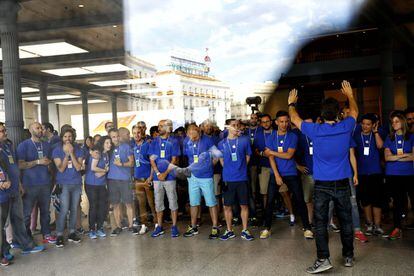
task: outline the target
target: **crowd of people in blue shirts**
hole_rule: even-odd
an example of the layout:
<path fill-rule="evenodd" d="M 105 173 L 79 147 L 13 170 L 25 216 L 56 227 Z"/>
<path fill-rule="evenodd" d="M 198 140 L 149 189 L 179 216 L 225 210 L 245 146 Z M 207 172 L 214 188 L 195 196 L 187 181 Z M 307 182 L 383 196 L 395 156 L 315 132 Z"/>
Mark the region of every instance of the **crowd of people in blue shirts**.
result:
<path fill-rule="evenodd" d="M 353 239 L 368 242 L 367 236 L 377 235 L 392 240 L 401 238 L 404 218 L 408 215 L 408 202 L 414 203 L 414 190 L 412 186 L 414 178 L 413 154 L 414 144 L 414 109 L 391 112 L 388 129 L 376 114 L 359 115 L 349 83 L 343 82 L 342 91 L 348 98 L 348 105 L 340 110 L 338 102 L 332 98 L 325 99 L 319 116 L 314 118 L 309 114 L 296 113 L 297 91 L 293 89 L 288 99 L 289 111 L 278 111 L 274 119 L 268 114 L 253 113 L 248 122 L 228 118 L 225 130 L 221 131 L 209 119 L 199 125 L 191 123 L 174 131 L 172 120 L 162 120 L 147 133 L 145 121 L 140 121 L 130 129 L 122 127 L 116 129 L 111 121 L 105 124 L 107 135 L 97 135 L 85 138 L 83 145 L 76 143 L 76 129 L 69 125 L 61 126 L 59 136 L 50 123 L 31 123 L 28 129 L 31 135 L 17 146 L 8 141 L 6 125 L 0 122 L 0 203 L 1 265 L 8 265 L 14 257 L 10 252 L 11 247 L 20 248 L 23 255 L 43 251 L 47 242 L 61 248 L 68 242 L 81 243 L 83 233 L 80 202 L 82 193 L 86 193 L 88 204 L 88 238 L 93 239 L 119 236 L 124 230 L 134 235 L 145 235 L 153 224 L 152 238 L 156 238 L 166 234 L 166 222 L 171 223 L 170 234 L 173 238 L 180 236 L 180 230 L 177 224 L 178 218 L 189 220 L 188 227 L 183 232 L 184 238 L 198 235 L 203 211 L 208 211 L 212 226 L 208 238 L 226 241 L 237 237 L 233 226 L 241 224 L 240 238 L 250 241 L 255 239 L 248 227 L 261 227 L 260 239 L 270 238 L 273 217 L 287 218 L 291 227 L 296 224 L 296 214 L 300 217 L 304 238 L 310 239 L 316 238 L 318 260 L 307 272 L 317 273 L 331 268 L 328 244 L 328 228 L 341 234 L 345 266 L 353 266 Z M 392 209 L 394 227 L 386 234 L 382 227 L 383 215 Z M 37 244 L 33 238 L 38 216 L 43 244 Z M 366 225 L 361 225 L 362 213 Z M 414 229 L 413 224 L 408 224 L 407 229 Z M 107 235 L 106 225 L 112 228 Z M 51 215 L 56 218 L 51 225 Z"/>

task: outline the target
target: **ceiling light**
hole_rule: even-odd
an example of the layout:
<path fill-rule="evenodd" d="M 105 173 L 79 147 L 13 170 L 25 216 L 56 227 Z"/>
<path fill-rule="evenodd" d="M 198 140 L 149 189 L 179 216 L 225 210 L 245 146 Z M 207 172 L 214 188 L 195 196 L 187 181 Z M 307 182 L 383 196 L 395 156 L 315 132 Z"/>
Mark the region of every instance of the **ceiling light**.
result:
<path fill-rule="evenodd" d="M 83 75 L 88 74 L 92 74 L 105 73 L 116 72 L 134 70 L 124 65 L 118 63 L 116 64 L 110 64 L 91 66 L 78 67 L 66 68 L 57 69 L 41 70 L 43 72 L 50 74 L 61 76 Z"/>
<path fill-rule="evenodd" d="M 158 88 L 144 88 L 142 89 L 135 89 L 123 90 L 121 91 L 127 93 L 131 94 L 146 93 L 148 93 L 157 92 L 161 90 Z"/>
<path fill-rule="evenodd" d="M 79 75 L 92 74 L 93 72 L 83 69 L 79 67 L 75 67 L 71 68 L 54 69 L 46 70 L 41 70 L 42 72 L 59 76 L 66 76 Z"/>
<path fill-rule="evenodd" d="M 61 100 L 66 99 L 79 98 L 79 96 L 71 95 L 65 94 L 67 95 L 51 95 L 47 96 L 47 99 L 50 100 Z M 40 101 L 40 97 L 38 96 L 34 96 L 36 97 L 23 97 L 24 100 L 31 101 Z"/>
<path fill-rule="evenodd" d="M 117 25 L 113 25 L 113 28 L 117 28 L 118 26 Z"/>
<path fill-rule="evenodd" d="M 63 105 L 77 105 L 82 104 L 82 101 L 67 101 L 65 102 L 56 102 L 56 104 Z M 105 103 L 108 101 L 102 100 L 88 100 L 88 104 L 99 103 Z"/>
<path fill-rule="evenodd" d="M 111 80 L 109 81 L 105 81 L 89 82 L 92 84 L 103 87 L 110 86 L 120 86 L 128 84 L 125 81 L 121 80 Z"/>
<path fill-rule="evenodd" d="M 79 4 L 78 7 L 80 8 L 84 8 L 84 5 L 83 4 Z"/>
<path fill-rule="evenodd" d="M 118 64 L 111 64 L 92 66 L 85 66 L 81 68 L 92 71 L 96 73 L 101 73 L 116 72 L 134 70 L 122 64 L 116 63 Z"/>
<path fill-rule="evenodd" d="M 30 87 L 22 87 L 21 89 L 23 94 L 24 93 L 28 93 L 35 92 L 39 92 L 39 89 Z M 0 94 L 4 94 L 4 89 L 0 89 Z"/>
<path fill-rule="evenodd" d="M 21 50 L 35 54 L 39 56 L 50 56 L 63 55 L 88 52 L 88 51 L 63 41 L 59 41 L 57 42 L 53 42 L 38 44 L 27 45 L 23 45 L 19 47 Z"/>

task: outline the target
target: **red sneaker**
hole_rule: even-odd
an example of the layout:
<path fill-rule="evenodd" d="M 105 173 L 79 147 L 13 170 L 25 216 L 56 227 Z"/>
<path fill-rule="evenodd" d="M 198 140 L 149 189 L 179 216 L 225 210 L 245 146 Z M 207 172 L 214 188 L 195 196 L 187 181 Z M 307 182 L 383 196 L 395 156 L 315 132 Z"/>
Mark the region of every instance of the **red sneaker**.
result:
<path fill-rule="evenodd" d="M 6 266 L 10 265 L 10 261 L 6 258 L 2 258 L 0 262 L 1 267 L 2 266 Z"/>
<path fill-rule="evenodd" d="M 396 228 L 391 232 L 392 233 L 388 235 L 388 239 L 393 240 L 400 239 L 401 237 L 401 230 L 400 230 Z"/>
<path fill-rule="evenodd" d="M 46 243 L 55 244 L 57 239 L 56 236 L 50 235 L 45 235 L 43 239 L 43 243 Z"/>
<path fill-rule="evenodd" d="M 360 242 L 364 243 L 368 242 L 368 239 L 362 231 L 356 231 L 354 235 L 355 239 L 360 241 Z"/>

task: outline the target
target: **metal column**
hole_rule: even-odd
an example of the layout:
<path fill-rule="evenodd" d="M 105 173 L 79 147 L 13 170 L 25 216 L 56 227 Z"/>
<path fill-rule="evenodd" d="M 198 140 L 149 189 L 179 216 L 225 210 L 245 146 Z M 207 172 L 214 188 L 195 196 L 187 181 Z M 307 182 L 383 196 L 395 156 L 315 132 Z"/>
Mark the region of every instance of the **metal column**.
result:
<path fill-rule="evenodd" d="M 41 116 L 41 122 L 44 123 L 49 122 L 49 112 L 47 96 L 47 92 L 48 86 L 47 82 L 42 82 L 40 85 L 40 98 Z"/>
<path fill-rule="evenodd" d="M 89 121 L 88 102 L 88 92 L 86 91 L 82 91 L 81 94 L 82 102 L 82 106 L 83 124 L 83 130 L 84 138 L 85 138 L 90 135 L 89 132 Z"/>
<path fill-rule="evenodd" d="M 11 0 L 0 1 L 0 37 L 2 52 L 2 68 L 4 89 L 5 107 L 5 120 L 10 140 L 13 142 L 14 146 L 17 146 L 23 138 L 23 129 L 24 125 L 23 118 L 23 113 L 21 89 L 21 81 L 19 57 L 18 44 L 17 15 L 20 8 L 17 1 Z"/>

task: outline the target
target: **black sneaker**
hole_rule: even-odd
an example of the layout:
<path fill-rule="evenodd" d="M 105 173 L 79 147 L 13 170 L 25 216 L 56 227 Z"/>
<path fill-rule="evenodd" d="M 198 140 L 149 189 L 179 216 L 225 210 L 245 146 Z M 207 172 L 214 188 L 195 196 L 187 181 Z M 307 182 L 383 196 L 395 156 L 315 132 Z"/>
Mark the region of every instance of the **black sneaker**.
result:
<path fill-rule="evenodd" d="M 127 230 L 131 232 L 132 232 L 133 235 L 138 235 L 139 232 L 137 227 L 131 227 Z"/>
<path fill-rule="evenodd" d="M 211 231 L 211 234 L 209 235 L 209 239 L 218 239 L 220 235 L 220 232 L 218 227 L 213 227 Z"/>
<path fill-rule="evenodd" d="M 249 219 L 249 225 L 252 227 L 257 227 L 259 224 L 258 219 L 255 217 L 253 217 Z"/>
<path fill-rule="evenodd" d="M 198 235 L 199 231 L 198 233 L 198 229 L 199 228 L 195 227 L 188 226 L 187 231 L 182 235 L 185 237 L 191 237 L 197 235 Z"/>
<path fill-rule="evenodd" d="M 314 274 L 329 270 L 329 269 L 333 268 L 333 267 L 329 259 L 329 258 L 325 259 L 317 259 L 313 265 L 313 266 L 310 267 L 306 269 L 306 273 L 307 272 L 311 274 Z"/>
<path fill-rule="evenodd" d="M 345 257 L 344 260 L 344 266 L 347 267 L 352 267 L 353 265 L 353 258 L 351 257 Z"/>
<path fill-rule="evenodd" d="M 56 244 L 55 244 L 57 248 L 61 248 L 64 247 L 64 237 L 62 236 L 58 236 L 56 242 Z"/>
<path fill-rule="evenodd" d="M 81 242 L 81 238 L 78 236 L 76 232 L 72 233 L 68 236 L 68 241 L 76 243 L 80 243 Z"/>
<path fill-rule="evenodd" d="M 122 231 L 122 229 L 118 227 L 114 229 L 110 235 L 111 237 L 115 237 L 119 235 Z"/>

